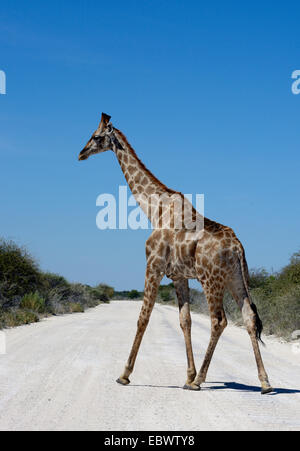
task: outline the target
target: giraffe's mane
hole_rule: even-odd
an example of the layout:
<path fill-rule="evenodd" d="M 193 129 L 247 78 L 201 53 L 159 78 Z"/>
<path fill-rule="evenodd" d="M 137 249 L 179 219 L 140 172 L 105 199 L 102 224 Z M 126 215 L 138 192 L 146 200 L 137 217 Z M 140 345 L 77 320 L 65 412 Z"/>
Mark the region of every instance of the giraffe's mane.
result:
<path fill-rule="evenodd" d="M 121 131 L 116 128 L 115 129 L 115 130 L 121 138 L 124 143 L 130 151 L 141 166 L 143 170 L 145 170 L 149 176 L 152 181 L 156 183 L 164 190 L 169 193 L 174 194 L 182 194 L 177 191 L 173 190 L 169 188 L 158 179 L 146 166 L 141 160 L 138 156 L 133 148 L 128 141 L 126 137 Z"/>

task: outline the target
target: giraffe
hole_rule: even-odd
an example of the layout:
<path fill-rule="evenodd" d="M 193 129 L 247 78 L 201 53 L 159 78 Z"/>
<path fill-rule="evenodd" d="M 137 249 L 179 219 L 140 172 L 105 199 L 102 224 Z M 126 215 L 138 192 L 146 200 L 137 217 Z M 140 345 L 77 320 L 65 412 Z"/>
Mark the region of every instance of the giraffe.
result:
<path fill-rule="evenodd" d="M 187 359 L 187 379 L 183 389 L 198 391 L 206 380 L 208 369 L 219 339 L 227 325 L 227 321 L 223 306 L 223 298 L 226 289 L 230 292 L 240 308 L 246 328 L 250 337 L 256 361 L 262 394 L 270 393 L 272 389 L 263 362 L 258 342 L 261 341 L 262 324 L 255 305 L 251 299 L 248 286 L 248 269 L 243 246 L 231 228 L 201 216 L 189 203 L 182 193 L 170 189 L 158 180 L 146 167 L 139 158 L 123 133 L 112 125 L 109 115 L 102 113 L 100 124 L 84 148 L 79 155 L 79 160 L 85 160 L 92 155 L 112 150 L 116 156 L 130 188 L 140 206 L 154 225 L 154 230 L 146 242 L 146 271 L 143 303 L 137 325 L 137 329 L 132 348 L 123 373 L 117 380 L 118 384 L 127 385 L 131 382 L 128 377 L 132 374 L 141 342 L 150 319 L 162 278 L 166 276 L 173 281 L 178 300 L 180 325 L 184 336 Z M 200 372 L 196 371 L 191 338 L 191 319 L 190 310 L 189 279 L 197 279 L 202 285 L 209 308 L 211 320 L 211 334 L 209 343 Z M 164 227 L 164 214 L 160 204 L 156 202 L 153 207 L 154 215 L 150 213 L 151 207 L 150 196 L 163 196 L 167 201 L 168 227 Z M 191 207 L 190 220 L 183 224 L 178 219 L 182 219 L 182 210 L 175 209 L 175 203 L 178 198 Z M 203 227 L 199 234 L 194 231 L 197 220 L 202 220 Z"/>

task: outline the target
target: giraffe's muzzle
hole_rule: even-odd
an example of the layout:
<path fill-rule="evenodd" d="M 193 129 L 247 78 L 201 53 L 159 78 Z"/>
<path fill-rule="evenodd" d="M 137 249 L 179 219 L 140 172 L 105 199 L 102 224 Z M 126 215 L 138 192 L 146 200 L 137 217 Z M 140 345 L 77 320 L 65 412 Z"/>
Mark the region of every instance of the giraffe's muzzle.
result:
<path fill-rule="evenodd" d="M 84 149 L 80 152 L 78 160 L 81 161 L 88 159 L 89 154 L 87 150 L 85 149 Z"/>

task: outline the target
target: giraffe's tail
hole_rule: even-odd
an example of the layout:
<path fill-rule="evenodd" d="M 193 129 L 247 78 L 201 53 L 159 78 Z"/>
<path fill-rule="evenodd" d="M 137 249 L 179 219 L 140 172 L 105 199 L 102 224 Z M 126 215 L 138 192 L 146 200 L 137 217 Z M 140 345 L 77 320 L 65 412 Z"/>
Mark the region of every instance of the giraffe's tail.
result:
<path fill-rule="evenodd" d="M 263 324 L 259 316 L 256 305 L 254 303 L 251 298 L 249 287 L 249 272 L 244 250 L 242 246 L 241 245 L 241 250 L 239 254 L 239 258 L 241 267 L 242 275 L 245 288 L 247 292 L 250 303 L 251 308 L 255 316 L 256 332 L 256 336 L 257 340 L 259 340 L 261 344 L 265 346 L 265 343 L 261 340 L 261 335 L 263 331 Z"/>

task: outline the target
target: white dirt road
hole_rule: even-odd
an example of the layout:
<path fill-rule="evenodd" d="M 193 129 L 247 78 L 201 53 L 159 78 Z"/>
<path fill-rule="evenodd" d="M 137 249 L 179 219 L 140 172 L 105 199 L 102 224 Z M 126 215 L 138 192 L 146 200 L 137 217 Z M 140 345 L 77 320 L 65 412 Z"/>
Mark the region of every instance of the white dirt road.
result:
<path fill-rule="evenodd" d="M 141 306 L 140 302 L 118 301 L 92 309 L 83 314 L 77 314 L 49 318 L 35 325 L 25 326 L 6 331 L 7 355 L 0 355 L 0 430 L 141 430 L 168 431 L 183 430 L 188 431 L 211 430 L 300 430 L 300 354 L 293 353 L 291 345 L 265 338 L 268 347 L 262 350 L 267 370 L 275 390 L 273 394 L 261 396 L 253 353 L 247 331 L 231 325 L 225 330 L 215 353 L 208 375 L 208 380 L 199 393 L 181 390 L 186 378 L 186 361 L 183 335 L 179 326 L 177 309 L 169 306 L 156 305 L 139 353 L 135 371 L 131 377 L 131 385 L 124 387 L 114 382 L 122 371 L 128 356 L 135 332 L 138 315 Z M 197 368 L 199 368 L 209 340 L 209 318 L 193 313 L 193 341 Z"/>

